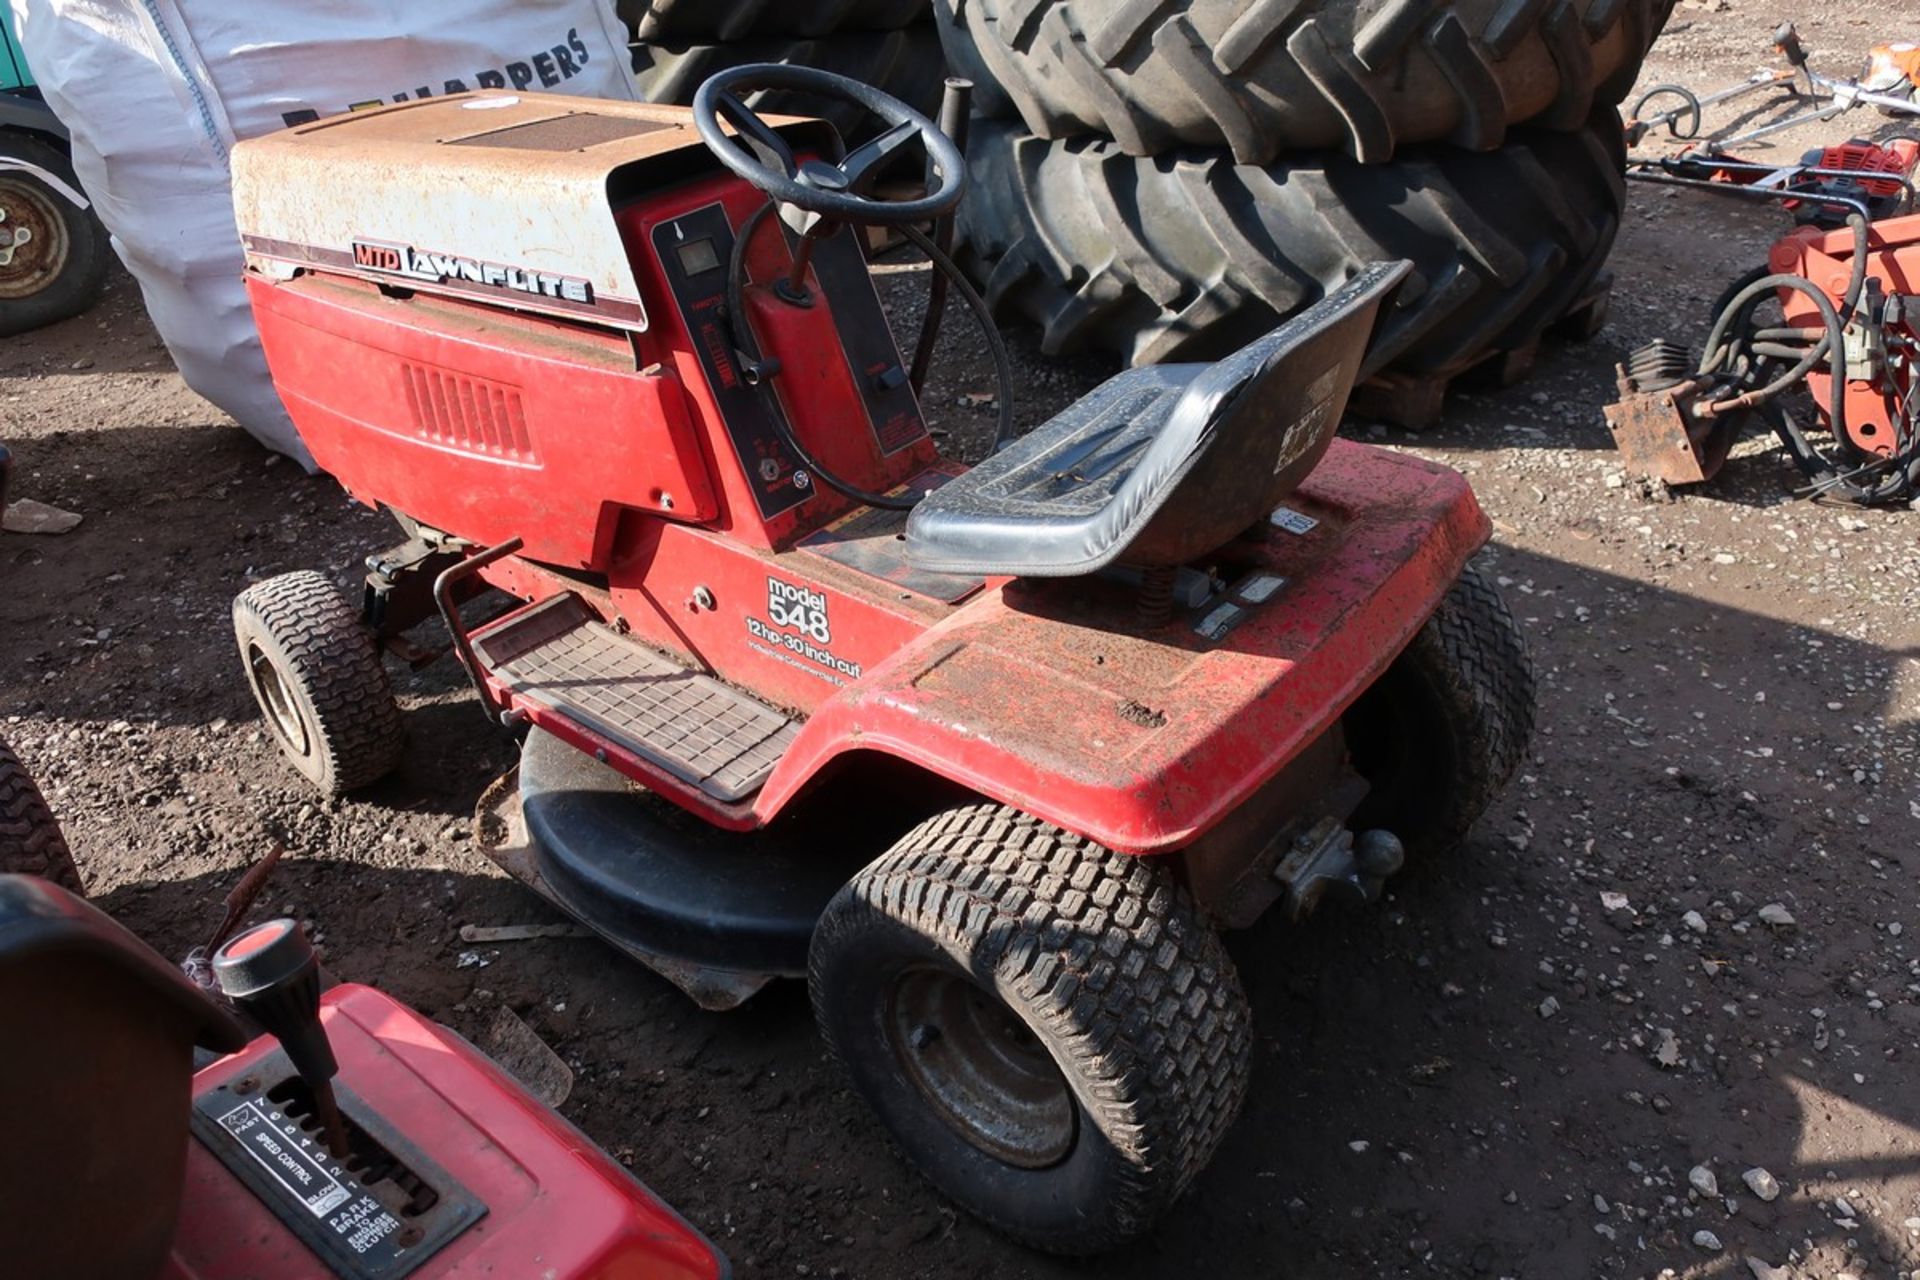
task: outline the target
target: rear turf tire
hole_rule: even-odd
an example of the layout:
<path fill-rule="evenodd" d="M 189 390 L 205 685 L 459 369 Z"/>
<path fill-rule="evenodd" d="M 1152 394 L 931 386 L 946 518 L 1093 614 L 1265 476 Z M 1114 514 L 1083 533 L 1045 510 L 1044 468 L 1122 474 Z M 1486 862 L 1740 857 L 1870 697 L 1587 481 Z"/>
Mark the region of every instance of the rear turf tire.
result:
<path fill-rule="evenodd" d="M 378 781 L 398 764 L 404 743 L 404 725 L 375 642 L 359 617 L 323 575 L 312 571 L 296 571 L 258 582 L 235 598 L 233 609 L 236 637 L 247 678 L 270 733 L 294 767 L 325 795 L 339 795 Z"/>
<path fill-rule="evenodd" d="M 5 741 L 0 739 L 0 873 L 32 875 L 46 878 L 83 897 L 85 888 L 60 827 L 31 776 Z"/>
<path fill-rule="evenodd" d="M 1373 788 L 1351 822 L 1356 831 L 1383 827 L 1401 837 L 1411 858 L 1441 854 L 1460 844 L 1510 779 L 1524 757 L 1536 718 L 1535 677 L 1522 635 L 1496 584 L 1480 568 L 1469 564 L 1430 619 L 1384 675 L 1350 708 L 1343 725 L 1356 768 Z"/>
<path fill-rule="evenodd" d="M 908 1160 L 943 1193 L 1011 1238 L 1048 1252 L 1088 1255 L 1147 1231 L 1211 1157 L 1244 1100 L 1250 1055 L 1250 1014 L 1238 976 L 1217 935 L 1161 862 L 1123 856 L 1006 807 L 982 803 L 949 810 L 926 821 L 853 879 L 828 906 L 812 941 L 809 984 L 819 1025 L 831 1049 Z"/>

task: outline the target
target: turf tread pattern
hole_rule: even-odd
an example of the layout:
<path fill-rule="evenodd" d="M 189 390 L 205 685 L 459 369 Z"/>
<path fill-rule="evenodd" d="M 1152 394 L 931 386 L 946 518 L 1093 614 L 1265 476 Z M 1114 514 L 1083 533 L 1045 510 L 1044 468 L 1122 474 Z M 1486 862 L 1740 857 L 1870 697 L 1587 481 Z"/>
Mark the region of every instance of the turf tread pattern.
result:
<path fill-rule="evenodd" d="M 1615 104 L 1625 96 L 1675 0 L 1388 0 L 1369 11 L 1349 0 L 935 0 L 935 14 L 955 69 L 980 81 L 977 103 L 985 114 L 1019 117 L 1040 138 L 1112 138 L 1128 155 L 1156 155 L 1180 146 L 1227 147 L 1240 164 L 1267 164 L 1292 151 L 1337 148 L 1364 162 L 1384 162 L 1405 145 L 1441 140 L 1480 151 L 1502 146 L 1509 128 L 1529 122 L 1560 129 L 1580 128 L 1596 102 Z"/>
<path fill-rule="evenodd" d="M 935 940 L 989 986 L 1011 997 L 1069 1061 L 1068 1072 L 1097 1101 L 1095 1122 L 1126 1161 L 1127 1175 L 1102 1222 L 1081 1239 L 1027 1238 L 1017 1224 L 989 1219 L 996 1228 L 1037 1248 L 1055 1252 L 1094 1253 L 1146 1228 L 1206 1165 L 1237 1115 L 1246 1092 L 1251 1052 L 1251 1013 L 1231 960 L 1217 935 L 1164 864 L 1117 853 L 1005 806 L 983 803 L 943 811 L 921 824 L 856 876 L 827 909 L 813 943 L 811 978 L 817 1005 L 825 983 L 820 960 L 861 913 L 878 913 Z"/>
<path fill-rule="evenodd" d="M 1379 681 L 1348 713 L 1345 727 L 1358 764 L 1376 788 L 1354 818 L 1359 825 L 1383 825 L 1400 835 L 1414 859 L 1431 859 L 1460 845 L 1524 760 L 1536 721 L 1536 678 L 1522 633 L 1496 584 L 1477 565 L 1469 564 L 1428 620 Z"/>
<path fill-rule="evenodd" d="M 1107 142 L 1042 140 L 1009 121 L 977 120 L 969 146 L 971 192 L 961 211 L 962 263 L 979 282 L 997 317 L 1036 322 L 1047 354 L 1108 349 L 1138 364 L 1218 357 L 1261 335 L 1372 261 L 1405 257 L 1416 267 L 1377 335 L 1368 369 L 1448 376 L 1485 352 L 1523 348 L 1581 299 L 1612 247 L 1625 199 L 1618 115 L 1607 107 L 1576 132 L 1520 130 L 1497 152 L 1479 153 L 1443 146 L 1412 149 L 1388 165 L 1362 165 L 1336 154 L 1307 155 L 1273 167 L 1234 164 L 1221 153 L 1198 151 L 1140 159 Z"/>
<path fill-rule="evenodd" d="M 302 569 L 257 582 L 235 597 L 232 614 L 244 661 L 248 640 L 259 642 L 298 696 L 305 696 L 315 738 L 314 771 L 302 770 L 324 794 L 339 795 L 376 782 L 398 765 L 405 739 L 404 724 L 378 651 L 357 614 L 323 574 Z"/>
<path fill-rule="evenodd" d="M 61 829 L 34 780 L 6 742 L 0 739 L 0 873 L 32 875 L 49 879 L 74 893 L 84 896 L 84 886 Z"/>
<path fill-rule="evenodd" d="M 1468 565 L 1400 660 L 1415 666 L 1453 708 L 1464 746 L 1445 789 L 1459 797 L 1452 819 L 1436 835 L 1443 845 L 1457 844 L 1513 776 L 1524 757 L 1537 721 L 1536 676 L 1520 628 L 1497 585 L 1478 566 Z"/>

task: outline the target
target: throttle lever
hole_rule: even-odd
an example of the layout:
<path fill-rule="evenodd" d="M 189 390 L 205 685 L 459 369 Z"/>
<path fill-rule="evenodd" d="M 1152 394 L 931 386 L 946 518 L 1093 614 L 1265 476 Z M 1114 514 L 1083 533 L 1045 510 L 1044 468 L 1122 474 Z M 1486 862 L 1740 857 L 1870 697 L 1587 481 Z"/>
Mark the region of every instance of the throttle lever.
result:
<path fill-rule="evenodd" d="M 314 1096 L 329 1150 L 338 1159 L 346 1160 L 349 1150 L 345 1129 L 331 1083 L 339 1067 L 319 1017 L 319 965 L 311 943 L 293 919 L 281 918 L 250 928 L 223 944 L 214 955 L 210 966 L 223 993 L 270 1034 L 274 1036 Z"/>

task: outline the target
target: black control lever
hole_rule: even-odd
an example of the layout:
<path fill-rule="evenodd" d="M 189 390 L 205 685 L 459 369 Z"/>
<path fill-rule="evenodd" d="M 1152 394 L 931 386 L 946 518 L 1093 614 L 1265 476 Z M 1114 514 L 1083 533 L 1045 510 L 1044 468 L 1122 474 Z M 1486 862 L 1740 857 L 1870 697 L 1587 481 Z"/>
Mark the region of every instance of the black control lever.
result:
<path fill-rule="evenodd" d="M 278 1041 L 308 1087 L 312 1090 L 329 1149 L 338 1160 L 349 1155 L 346 1133 L 331 1084 L 339 1068 L 319 1016 L 319 966 L 312 945 L 294 920 L 282 918 L 245 930 L 220 947 L 212 959 L 212 970 L 223 993 Z"/>
<path fill-rule="evenodd" d="M 1776 47 L 1796 69 L 1805 69 L 1808 59 L 1799 39 L 1796 28 L 1792 22 L 1783 22 L 1776 30 L 1773 38 Z"/>

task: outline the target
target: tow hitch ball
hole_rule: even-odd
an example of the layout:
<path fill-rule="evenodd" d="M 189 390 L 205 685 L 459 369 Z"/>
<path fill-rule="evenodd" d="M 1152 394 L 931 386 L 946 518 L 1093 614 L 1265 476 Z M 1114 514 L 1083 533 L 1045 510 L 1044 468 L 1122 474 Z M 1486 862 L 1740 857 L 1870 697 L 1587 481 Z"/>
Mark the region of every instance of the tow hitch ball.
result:
<path fill-rule="evenodd" d="M 1386 879 L 1400 870 L 1405 862 L 1405 848 L 1398 837 L 1385 829 L 1371 829 L 1355 834 L 1336 818 L 1325 817 L 1296 836 L 1272 873 L 1286 891 L 1286 909 L 1295 921 L 1311 913 L 1329 893 L 1356 905 L 1377 901 Z"/>

